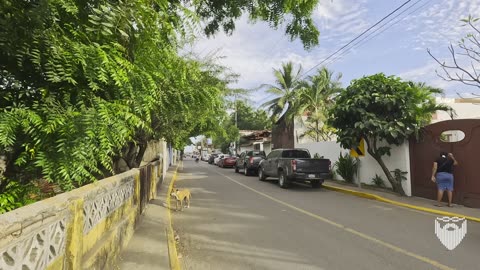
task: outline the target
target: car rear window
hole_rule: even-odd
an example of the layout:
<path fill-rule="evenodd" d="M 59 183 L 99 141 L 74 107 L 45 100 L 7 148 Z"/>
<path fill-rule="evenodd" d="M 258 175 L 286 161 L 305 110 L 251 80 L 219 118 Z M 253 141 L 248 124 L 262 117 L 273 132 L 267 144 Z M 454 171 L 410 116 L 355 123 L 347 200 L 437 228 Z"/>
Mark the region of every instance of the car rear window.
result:
<path fill-rule="evenodd" d="M 282 157 L 287 158 L 310 158 L 310 156 L 308 152 L 303 150 L 287 150 L 282 152 Z"/>
<path fill-rule="evenodd" d="M 265 156 L 264 152 L 260 151 L 252 151 L 254 152 L 250 152 L 249 155 L 252 156 Z"/>

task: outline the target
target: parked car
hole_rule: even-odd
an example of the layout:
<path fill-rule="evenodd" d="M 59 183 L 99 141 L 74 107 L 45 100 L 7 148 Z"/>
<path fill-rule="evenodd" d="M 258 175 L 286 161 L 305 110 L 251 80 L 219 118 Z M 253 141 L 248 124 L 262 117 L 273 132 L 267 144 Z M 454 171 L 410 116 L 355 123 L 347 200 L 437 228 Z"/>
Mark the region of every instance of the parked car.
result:
<path fill-rule="evenodd" d="M 234 166 L 236 162 L 237 157 L 235 156 L 223 156 L 225 157 L 219 160 L 219 164 L 218 166 L 223 168 L 228 167 L 234 167 Z"/>
<path fill-rule="evenodd" d="M 218 165 L 219 167 L 223 164 L 223 160 L 226 158 L 230 157 L 232 156 L 228 154 L 225 154 L 221 155 L 217 163 L 217 167 Z"/>
<path fill-rule="evenodd" d="M 218 154 L 211 154 L 208 160 L 209 165 L 210 164 L 214 164 L 215 157 L 216 159 L 218 156 Z"/>
<path fill-rule="evenodd" d="M 235 166 L 235 172 L 239 173 L 239 170 L 243 170 L 244 174 L 248 176 L 252 174 L 258 174 L 258 166 L 261 160 L 265 159 L 266 157 L 265 152 L 263 151 L 253 150 L 255 151 L 245 151 L 240 154 L 236 161 Z"/>
<path fill-rule="evenodd" d="M 275 149 L 264 159 L 259 164 L 259 180 L 264 181 L 268 177 L 274 177 L 278 178 L 280 187 L 284 188 L 288 188 L 292 182 L 310 182 L 311 186 L 315 188 L 321 186 L 325 179 L 331 178 L 331 162 L 329 159 L 319 158 L 312 158 L 308 150 L 306 149 Z"/>
<path fill-rule="evenodd" d="M 218 165 L 219 160 L 222 158 L 223 158 L 224 154 L 218 154 L 218 155 L 214 160 L 214 164 L 217 165 Z"/>
<path fill-rule="evenodd" d="M 229 154 L 220 154 L 216 159 L 215 165 L 219 166 L 219 164 L 220 160 L 221 160 L 227 157 L 231 157 L 230 156 Z"/>

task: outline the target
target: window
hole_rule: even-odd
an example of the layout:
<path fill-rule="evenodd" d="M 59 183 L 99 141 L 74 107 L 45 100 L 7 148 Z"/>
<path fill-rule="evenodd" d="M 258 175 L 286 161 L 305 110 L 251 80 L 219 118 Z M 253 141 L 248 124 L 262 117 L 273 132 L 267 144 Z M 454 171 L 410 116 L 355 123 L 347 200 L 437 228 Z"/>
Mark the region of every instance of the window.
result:
<path fill-rule="evenodd" d="M 282 156 L 282 157 L 287 158 L 310 158 L 310 155 L 308 151 L 302 150 L 286 150 L 288 151 L 283 151 Z"/>
<path fill-rule="evenodd" d="M 442 134 L 440 136 L 440 140 L 444 142 L 458 142 L 462 141 L 465 137 L 465 133 L 463 131 L 459 130 L 449 130 L 442 132 Z"/>
<path fill-rule="evenodd" d="M 250 153 L 249 151 L 249 156 L 265 156 L 265 152 L 263 151 L 251 151 Z"/>
<path fill-rule="evenodd" d="M 278 157 L 278 155 L 279 151 L 273 151 L 266 157 L 271 159 L 272 158 Z"/>

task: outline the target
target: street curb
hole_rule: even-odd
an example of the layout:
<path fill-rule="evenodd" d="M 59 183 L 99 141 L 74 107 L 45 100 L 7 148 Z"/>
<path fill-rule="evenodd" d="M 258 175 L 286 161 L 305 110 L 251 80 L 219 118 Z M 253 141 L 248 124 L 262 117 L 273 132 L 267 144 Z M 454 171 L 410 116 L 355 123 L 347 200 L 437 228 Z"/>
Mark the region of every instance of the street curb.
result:
<path fill-rule="evenodd" d="M 173 188 L 174 183 L 177 177 L 177 172 L 180 165 L 179 163 L 176 168 L 171 181 L 170 182 L 169 187 L 167 193 L 166 201 L 168 210 L 167 213 L 168 224 L 167 225 L 167 239 L 170 267 L 173 270 L 181 270 L 180 263 L 178 259 L 178 256 L 176 247 L 174 234 L 172 225 L 171 210 L 171 202 L 170 195 Z"/>
<path fill-rule="evenodd" d="M 409 208 L 430 213 L 453 217 L 461 217 L 471 221 L 478 222 L 480 223 L 480 218 L 473 217 L 451 212 L 437 210 L 433 209 L 414 205 L 400 202 L 388 199 L 381 196 L 365 192 L 362 192 L 349 189 L 332 186 L 325 184 L 321 185 L 326 189 L 330 190 L 344 193 L 364 198 L 383 202 L 398 206 Z"/>

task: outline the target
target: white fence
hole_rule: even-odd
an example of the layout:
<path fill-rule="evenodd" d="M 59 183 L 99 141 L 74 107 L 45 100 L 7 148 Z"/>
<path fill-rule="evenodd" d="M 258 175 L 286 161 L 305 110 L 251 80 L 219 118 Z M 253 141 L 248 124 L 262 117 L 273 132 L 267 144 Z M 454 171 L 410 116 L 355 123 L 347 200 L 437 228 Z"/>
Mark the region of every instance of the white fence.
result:
<path fill-rule="evenodd" d="M 403 188 L 405 192 L 408 196 L 411 196 L 411 176 L 410 167 L 409 146 L 408 142 L 398 147 L 396 146 L 391 146 L 391 156 L 384 156 L 383 159 L 387 167 L 391 171 L 398 169 L 407 172 L 406 176 L 406 180 L 402 182 Z M 325 142 L 316 142 L 300 144 L 295 145 L 296 148 L 305 148 L 309 150 L 313 157 L 317 152 L 321 157 L 322 156 L 331 160 L 333 166 L 338 160 L 340 153 L 344 155 L 350 151 L 342 148 L 339 143 L 332 141 L 327 141 Z M 387 187 L 391 187 L 383 171 L 377 161 L 372 158 L 367 152 L 365 157 L 360 157 L 360 162 L 359 177 L 362 183 L 372 184 L 372 179 L 377 174 L 382 177 Z M 367 145 L 365 145 L 365 152 L 367 149 Z M 338 176 L 336 177 L 340 178 L 342 177 Z"/>

